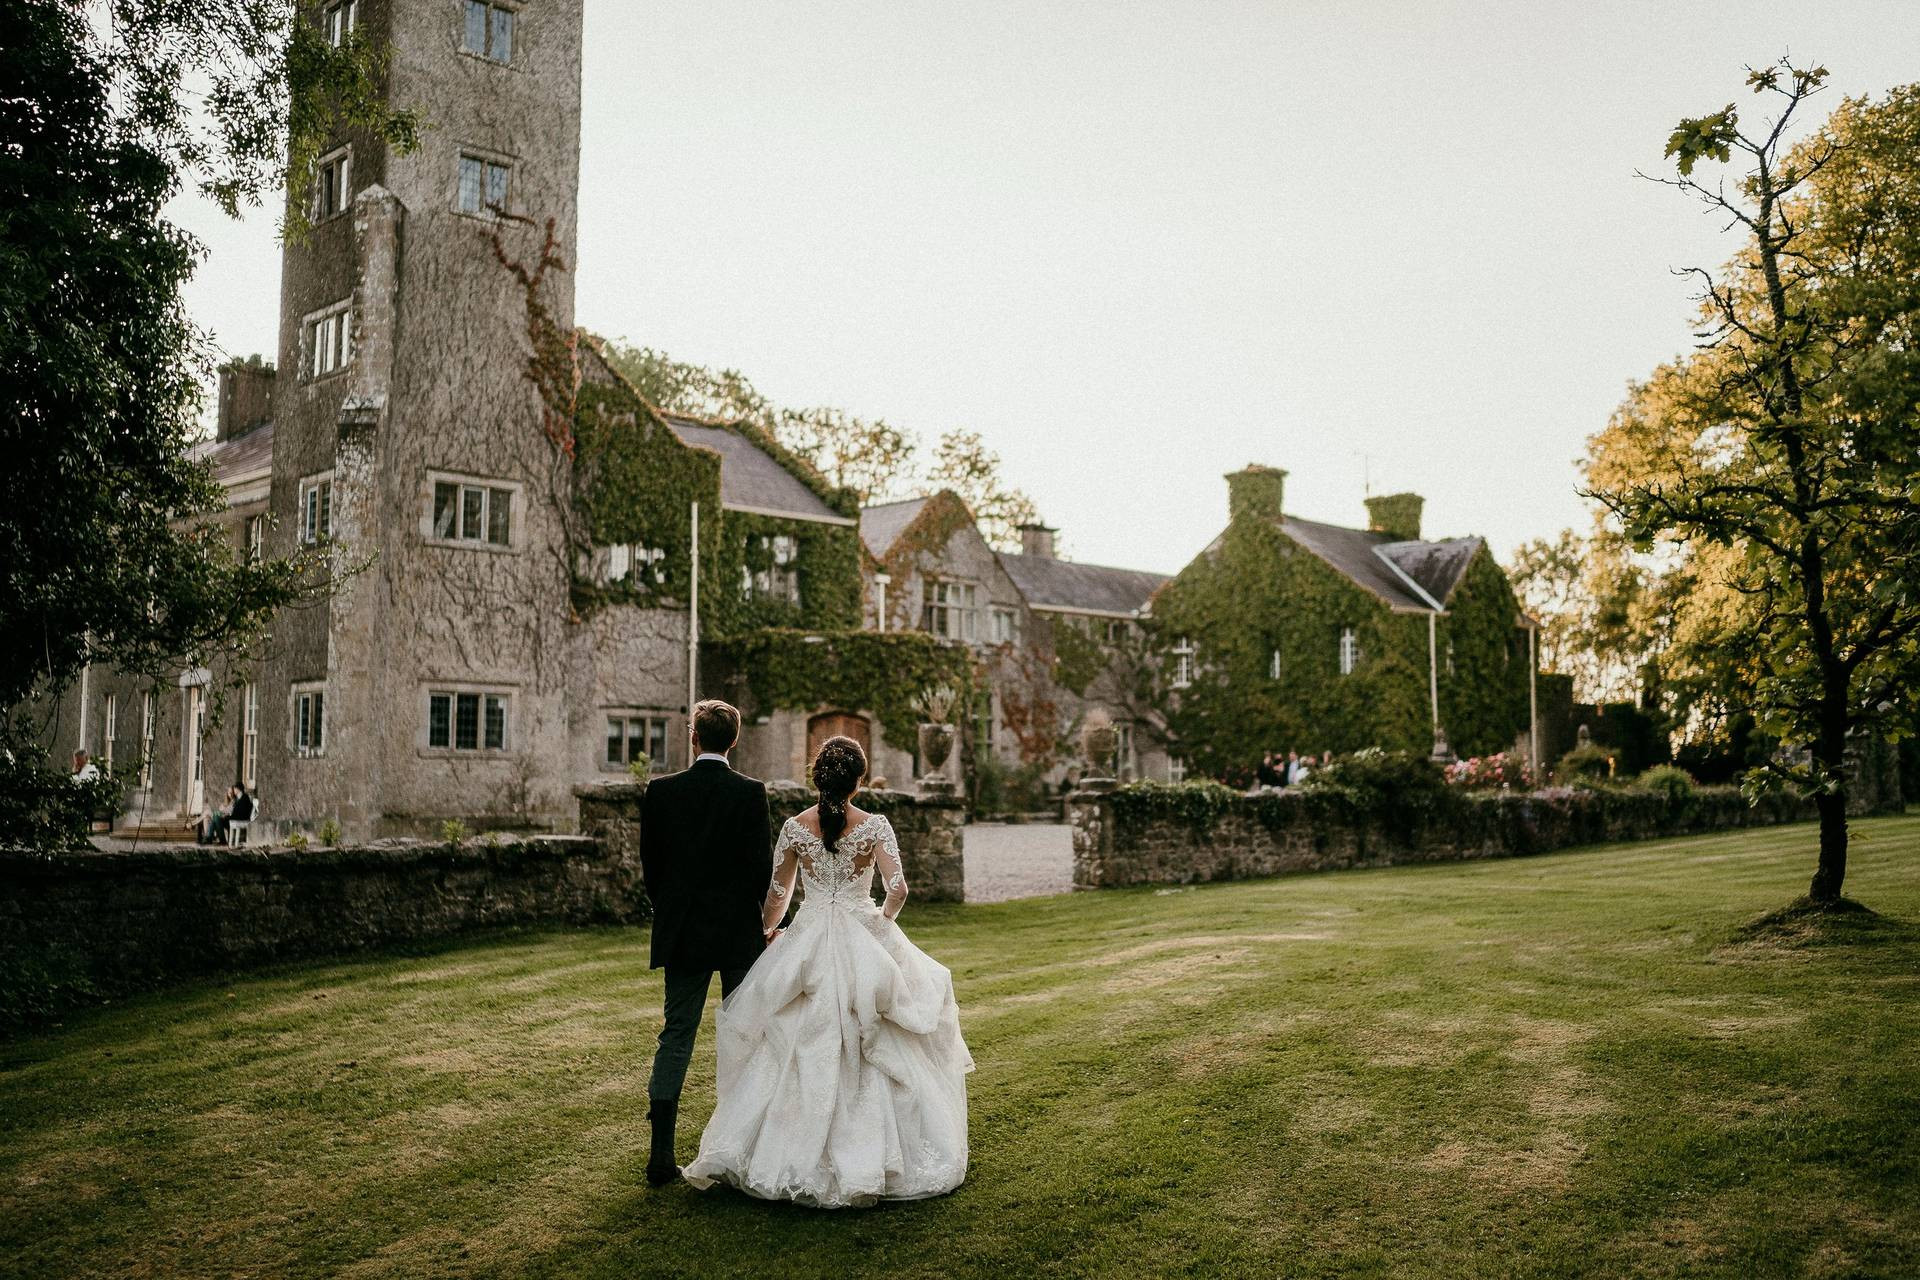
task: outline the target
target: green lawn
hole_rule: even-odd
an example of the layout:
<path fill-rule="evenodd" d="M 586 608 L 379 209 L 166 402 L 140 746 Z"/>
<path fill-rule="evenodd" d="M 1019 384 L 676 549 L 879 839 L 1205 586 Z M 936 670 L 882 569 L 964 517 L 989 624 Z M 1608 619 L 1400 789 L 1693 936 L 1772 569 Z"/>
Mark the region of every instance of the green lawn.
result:
<path fill-rule="evenodd" d="M 992 906 L 909 906 L 902 923 L 954 971 L 974 1055 L 971 1179 L 948 1199 L 837 1215 L 642 1184 L 644 1088 L 660 1006 L 643 930 L 500 935 L 419 952 L 305 966 L 139 999 L 0 1046 L 0 1275 L 510 1276 L 1645 1275 L 1920 1275 L 1920 817 L 1858 823 L 1850 893 L 1883 913 L 1795 935 L 1743 936 L 1738 927 L 1801 892 L 1813 866 L 1809 826 L 1489 863 L 1332 874 L 1182 890 L 1114 891 Z M 711 1026 L 690 1078 L 681 1156 L 689 1159 L 711 1102 Z"/>

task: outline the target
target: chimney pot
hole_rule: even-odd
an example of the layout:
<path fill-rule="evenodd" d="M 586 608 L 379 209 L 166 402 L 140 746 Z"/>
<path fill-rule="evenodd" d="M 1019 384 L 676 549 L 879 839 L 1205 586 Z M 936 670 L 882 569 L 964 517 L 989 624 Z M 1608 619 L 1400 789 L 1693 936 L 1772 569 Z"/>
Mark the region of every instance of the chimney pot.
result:
<path fill-rule="evenodd" d="M 1039 523 L 1033 523 L 1020 526 L 1023 555 L 1039 559 L 1056 559 L 1055 541 L 1056 529 Z"/>
<path fill-rule="evenodd" d="M 276 369 L 256 355 L 244 361 L 234 359 L 218 369 L 218 409 L 216 439 L 224 441 L 236 438 L 271 420 Z"/>
<path fill-rule="evenodd" d="M 1424 499 L 1414 492 L 1368 497 L 1365 502 L 1368 515 L 1368 527 L 1370 531 L 1383 533 L 1397 541 L 1419 541 L 1421 536 L 1421 523 Z"/>
<path fill-rule="evenodd" d="M 1230 520 L 1237 522 L 1243 518 L 1271 521 L 1281 520 L 1283 512 L 1285 470 L 1257 464 L 1251 464 L 1240 471 L 1228 474 Z"/>

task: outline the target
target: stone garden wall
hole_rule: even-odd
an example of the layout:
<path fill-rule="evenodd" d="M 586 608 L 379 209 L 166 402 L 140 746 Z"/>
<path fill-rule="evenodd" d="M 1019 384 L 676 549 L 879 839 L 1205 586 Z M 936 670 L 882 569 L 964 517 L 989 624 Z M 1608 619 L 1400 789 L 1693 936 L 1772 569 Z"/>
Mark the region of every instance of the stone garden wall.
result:
<path fill-rule="evenodd" d="M 450 934 L 482 926 L 638 922 L 648 917 L 637 862 L 620 849 L 576 836 L 472 838 L 459 845 L 395 840 L 342 848 L 164 846 L 136 851 L 41 854 L 0 850 L 0 1024 L 75 1002 L 196 974 Z"/>
<path fill-rule="evenodd" d="M 886 815 L 897 833 L 905 872 L 914 899 L 925 902 L 958 902 L 964 900 L 963 836 L 967 813 L 963 800 L 953 797 L 926 797 L 900 791 L 884 790 L 861 792 L 855 801 L 861 808 Z M 640 806 L 645 784 L 623 783 L 577 787 L 581 831 L 638 863 Z M 776 782 L 768 785 L 771 824 L 775 835 L 785 821 L 817 801 L 814 791 L 796 784 Z"/>
<path fill-rule="evenodd" d="M 1808 820 L 1814 816 L 1811 804 L 1784 797 L 1765 798 L 1752 808 L 1735 788 L 1701 788 L 1677 803 L 1655 794 L 1560 789 L 1532 794 L 1460 794 L 1430 814 L 1364 811 L 1342 797 L 1288 790 L 1245 796 L 1203 788 L 1147 786 L 1074 794 L 1067 804 L 1074 842 L 1074 884 L 1082 889 L 1254 878 L 1296 872 L 1517 856 L 1594 843 L 1690 834 Z"/>

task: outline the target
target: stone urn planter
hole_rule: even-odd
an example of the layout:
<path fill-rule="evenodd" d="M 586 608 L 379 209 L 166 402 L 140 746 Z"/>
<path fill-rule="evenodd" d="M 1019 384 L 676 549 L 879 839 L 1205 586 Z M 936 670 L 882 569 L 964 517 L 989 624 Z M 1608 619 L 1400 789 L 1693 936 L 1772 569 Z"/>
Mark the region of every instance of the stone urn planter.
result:
<path fill-rule="evenodd" d="M 1082 750 L 1089 766 L 1087 774 L 1081 779 L 1080 788 L 1086 790 L 1109 790 L 1117 785 L 1115 775 L 1119 735 L 1117 728 L 1109 721 L 1091 721 L 1082 729 L 1081 740 Z"/>
<path fill-rule="evenodd" d="M 947 762 L 951 757 L 956 739 L 955 727 L 948 723 L 921 723 L 918 729 L 918 743 L 922 769 L 918 784 L 922 792 L 932 794 L 946 794 L 954 790 L 954 784 L 943 772 Z"/>

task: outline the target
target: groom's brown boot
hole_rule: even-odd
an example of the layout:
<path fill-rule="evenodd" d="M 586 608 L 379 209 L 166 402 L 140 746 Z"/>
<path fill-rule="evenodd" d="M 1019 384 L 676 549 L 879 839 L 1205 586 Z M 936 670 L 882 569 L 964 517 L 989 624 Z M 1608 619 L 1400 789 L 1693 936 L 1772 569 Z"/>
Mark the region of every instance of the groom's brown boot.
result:
<path fill-rule="evenodd" d="M 675 1129 L 677 1118 L 677 1101 L 651 1100 L 648 1117 L 652 1125 L 652 1133 L 650 1157 L 646 1169 L 646 1178 L 649 1184 L 656 1187 L 668 1185 L 681 1176 L 675 1157 Z"/>

